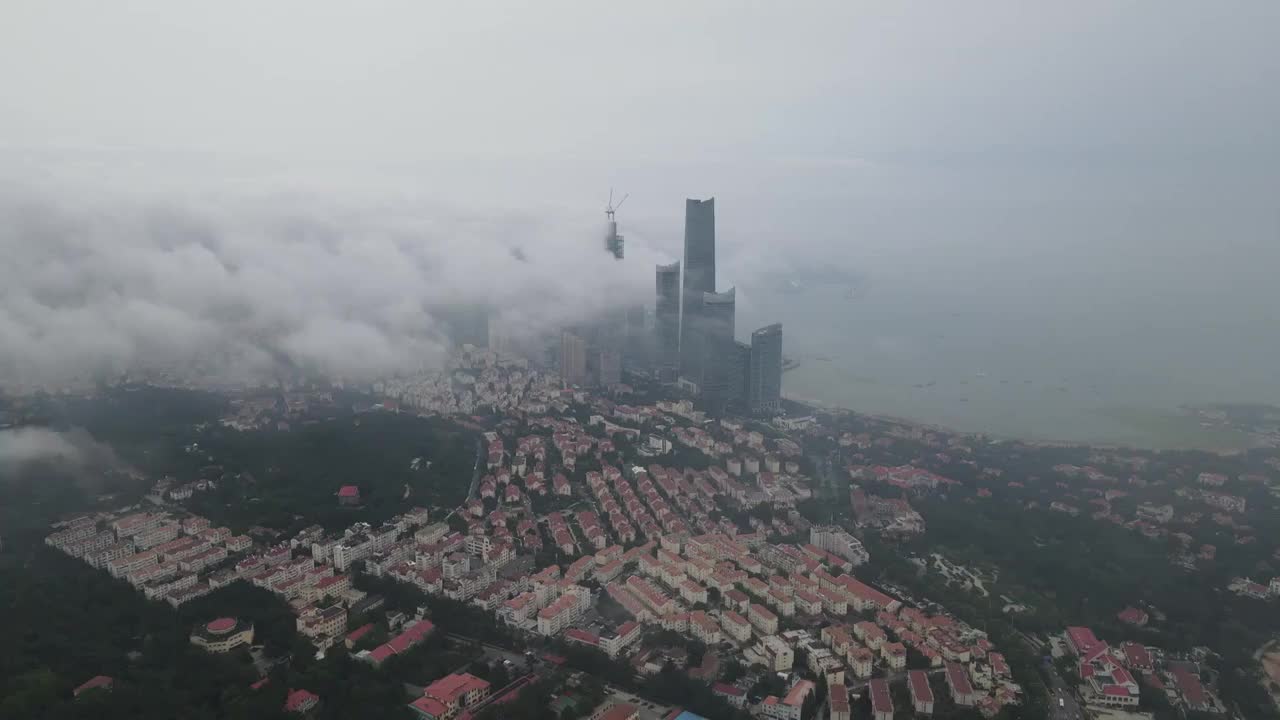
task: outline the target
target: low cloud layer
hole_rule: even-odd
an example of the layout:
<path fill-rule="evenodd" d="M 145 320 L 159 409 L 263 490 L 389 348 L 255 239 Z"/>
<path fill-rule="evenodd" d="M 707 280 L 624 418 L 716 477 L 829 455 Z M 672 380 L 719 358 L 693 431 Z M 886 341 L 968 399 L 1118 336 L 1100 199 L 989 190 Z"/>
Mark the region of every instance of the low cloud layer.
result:
<path fill-rule="evenodd" d="M 8 473 L 36 463 L 50 463 L 72 469 L 83 469 L 95 464 L 105 470 L 115 464 L 115 455 L 110 448 L 95 441 L 87 432 L 78 429 L 62 432 L 39 428 L 0 429 L 0 473 Z"/>
<path fill-rule="evenodd" d="M 0 387 L 54 385 L 112 378 L 137 369 L 167 370 L 187 379 L 231 382 L 265 380 L 294 368 L 357 380 L 439 366 L 446 344 L 442 325 L 432 316 L 442 308 L 478 303 L 491 307 L 506 332 L 525 337 L 579 320 L 612 304 L 646 301 L 652 292 L 652 256 L 633 243 L 627 260 L 618 264 L 603 250 L 602 223 L 592 211 L 575 218 L 546 213 L 505 213 L 479 208 L 472 212 L 395 194 L 372 200 L 325 192 L 263 192 L 139 193 L 56 189 L 11 183 L 0 188 L 0 348 Z"/>

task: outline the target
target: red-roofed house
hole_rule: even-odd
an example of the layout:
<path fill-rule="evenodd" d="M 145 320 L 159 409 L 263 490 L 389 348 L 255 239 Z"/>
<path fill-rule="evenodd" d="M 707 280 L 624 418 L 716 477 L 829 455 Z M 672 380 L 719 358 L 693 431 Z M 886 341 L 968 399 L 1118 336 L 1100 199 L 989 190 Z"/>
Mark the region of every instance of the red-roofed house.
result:
<path fill-rule="evenodd" d="M 1133 642 L 1124 642 L 1119 646 L 1125 657 L 1125 665 L 1132 670 L 1145 671 L 1151 671 L 1154 667 L 1153 660 L 1148 650 L 1144 646 L 1139 643 Z"/>
<path fill-rule="evenodd" d="M 988 659 L 994 674 L 999 677 L 1009 677 L 1010 673 L 1010 669 L 1007 662 L 1002 654 L 993 652 L 989 654 Z"/>
<path fill-rule="evenodd" d="M 763 634 L 772 634 L 777 632 L 778 624 L 777 617 L 763 605 L 755 604 L 751 604 L 748 609 L 747 620 Z"/>
<path fill-rule="evenodd" d="M 841 575 L 837 580 L 844 588 L 850 597 L 854 608 L 861 612 L 873 609 L 894 612 L 900 607 L 901 603 L 882 592 L 847 575 Z"/>
<path fill-rule="evenodd" d="M 1148 621 L 1148 614 L 1144 611 L 1137 608 L 1129 607 L 1117 614 L 1119 620 L 1125 623 L 1139 627 L 1145 626 Z"/>
<path fill-rule="evenodd" d="M 1092 696 L 1091 702 L 1110 707 L 1127 707 L 1136 706 L 1139 701 L 1139 686 L 1131 673 L 1119 665 L 1108 655 L 1103 655 L 1106 661 L 1101 660 L 1082 666 L 1082 678 L 1085 667 L 1091 669 L 1087 679 L 1087 684 Z"/>
<path fill-rule="evenodd" d="M 295 690 L 291 689 L 288 694 L 284 708 L 287 712 L 305 713 L 310 711 L 317 707 L 320 702 L 320 698 L 314 694 L 304 689 L 299 689 Z"/>
<path fill-rule="evenodd" d="M 1143 673 L 1143 682 L 1151 688 L 1164 692 L 1167 686 L 1156 673 L 1153 672 Z"/>
<path fill-rule="evenodd" d="M 1180 665 L 1173 668 L 1172 672 L 1180 695 L 1191 710 L 1206 711 L 1213 709 L 1213 704 L 1198 676 L 1186 667 Z"/>
<path fill-rule="evenodd" d="M 371 632 L 374 628 L 374 623 L 368 623 L 350 632 L 345 636 L 344 643 L 348 650 L 354 647 L 357 643 Z"/>
<path fill-rule="evenodd" d="M 370 651 L 366 654 L 361 653 L 358 657 L 377 666 L 393 655 L 406 652 L 410 649 L 424 640 L 434 629 L 434 625 L 428 620 L 423 619 L 415 622 L 403 630 L 400 635 Z"/>
<path fill-rule="evenodd" d="M 424 696 L 410 704 L 410 707 L 422 717 L 428 720 L 443 720 L 452 716 L 448 707 L 438 700 Z"/>
<path fill-rule="evenodd" d="M 1084 656 L 1088 654 L 1092 650 L 1102 643 L 1089 628 L 1074 626 L 1066 628 L 1065 638 L 1071 650 L 1077 655 Z"/>
<path fill-rule="evenodd" d="M 384 643 L 371 651 L 366 655 L 361 658 L 373 664 L 375 667 L 380 665 L 392 656 L 396 654 L 391 645 Z"/>
<path fill-rule="evenodd" d="M 400 634 L 386 643 L 396 654 L 402 654 L 406 652 L 416 644 L 417 640 L 413 637 L 405 634 Z"/>
<path fill-rule="evenodd" d="M 488 696 L 490 689 L 489 683 L 468 673 L 450 674 L 434 682 L 425 689 L 424 696 L 410 705 L 424 720 L 449 720 L 467 708 L 472 707 Z"/>
<path fill-rule="evenodd" d="M 843 684 L 834 685 L 830 688 L 829 703 L 829 715 L 828 720 L 850 720 L 851 714 L 848 691 Z"/>
<path fill-rule="evenodd" d="M 590 716 L 590 720 L 637 720 L 639 716 L 637 707 L 633 705 L 625 703 L 620 703 L 602 707 Z"/>
<path fill-rule="evenodd" d="M 349 590 L 351 586 L 350 578 L 348 575 L 342 574 L 322 578 L 315 582 L 314 586 L 316 598 L 322 598 L 327 596 L 335 598 Z"/>
<path fill-rule="evenodd" d="M 900 643 L 885 643 L 881 648 L 881 654 L 890 670 L 898 671 L 905 668 L 907 654 L 905 646 Z"/>
<path fill-rule="evenodd" d="M 908 682 L 912 699 L 913 707 L 916 713 L 925 714 L 933 714 L 934 696 L 926 673 L 921 670 L 910 670 L 908 674 Z"/>
<path fill-rule="evenodd" d="M 339 488 L 337 495 L 340 504 L 348 506 L 360 504 L 360 492 L 358 486 L 354 485 L 346 485 Z"/>
<path fill-rule="evenodd" d="M 590 647 L 599 647 L 600 642 L 599 636 L 588 631 L 577 628 L 570 628 L 565 631 L 564 635 L 567 642 L 586 645 Z"/>
<path fill-rule="evenodd" d="M 746 702 L 746 691 L 735 686 L 724 683 L 715 683 L 712 688 L 714 693 L 723 698 L 732 706 L 740 709 L 744 707 Z"/>
<path fill-rule="evenodd" d="M 956 704 L 965 707 L 971 707 L 975 705 L 978 698 L 973 688 L 966 669 L 963 665 L 955 662 L 947 662 L 945 666 L 947 683 Z"/>
<path fill-rule="evenodd" d="M 815 692 L 816 686 L 812 681 L 800 680 L 790 689 L 784 698 L 769 695 L 759 707 L 760 714 L 772 720 L 800 720 L 805 699 Z"/>
<path fill-rule="evenodd" d="M 92 678 L 74 689 L 73 694 L 76 698 L 82 694 L 90 690 L 99 689 L 109 691 L 112 689 L 114 682 L 113 678 L 103 675 L 99 675 Z"/>
<path fill-rule="evenodd" d="M 870 681 L 869 687 L 874 720 L 893 720 L 894 707 L 887 680 L 881 679 L 875 679 Z"/>

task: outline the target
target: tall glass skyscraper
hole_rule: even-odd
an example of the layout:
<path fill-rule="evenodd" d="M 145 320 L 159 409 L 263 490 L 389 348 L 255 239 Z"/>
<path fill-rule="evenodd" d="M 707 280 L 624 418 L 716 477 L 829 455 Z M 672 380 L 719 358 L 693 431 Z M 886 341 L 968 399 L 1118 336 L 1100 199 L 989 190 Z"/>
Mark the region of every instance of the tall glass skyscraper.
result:
<path fill-rule="evenodd" d="M 780 409 L 782 364 L 782 333 L 780 324 L 771 325 L 753 332 L 750 345 L 736 341 L 736 288 L 716 293 L 716 247 L 714 198 L 704 200 L 686 199 L 686 207 L 683 262 L 657 266 L 655 330 L 659 377 L 665 381 L 679 380 L 681 386 L 700 396 L 707 412 L 718 414 L 727 410 L 769 413 Z"/>
<path fill-rule="evenodd" d="M 750 377 L 751 357 L 751 345 L 742 342 L 734 341 L 730 349 L 727 400 L 727 406 L 735 411 L 742 412 L 749 410 L 749 398 L 748 385 Z"/>
<path fill-rule="evenodd" d="M 710 412 L 717 414 L 723 412 L 729 398 L 730 365 L 735 332 L 736 288 L 731 288 L 723 293 L 703 293 L 702 314 L 697 321 L 701 324 L 700 332 L 694 334 L 699 356 L 700 378 L 698 382 Z"/>
<path fill-rule="evenodd" d="M 681 263 L 677 262 L 667 265 L 657 265 L 656 270 L 656 302 L 655 311 L 656 361 L 659 377 L 663 381 L 674 381 L 680 365 L 680 331 Z"/>
<path fill-rule="evenodd" d="M 705 200 L 687 199 L 684 236 L 684 281 L 683 286 L 686 291 L 705 292 L 716 292 L 716 262 L 714 198 Z"/>
<path fill-rule="evenodd" d="M 780 409 L 782 365 L 782 324 L 775 323 L 752 332 L 748 387 L 750 410 L 755 413 L 773 412 Z"/>
<path fill-rule="evenodd" d="M 705 293 L 716 293 L 716 283 L 714 198 L 705 200 L 687 199 L 684 238 L 684 258 L 681 307 L 680 356 L 680 375 L 700 387 L 705 366 L 703 344 L 698 336 L 703 328 L 702 317 Z"/>

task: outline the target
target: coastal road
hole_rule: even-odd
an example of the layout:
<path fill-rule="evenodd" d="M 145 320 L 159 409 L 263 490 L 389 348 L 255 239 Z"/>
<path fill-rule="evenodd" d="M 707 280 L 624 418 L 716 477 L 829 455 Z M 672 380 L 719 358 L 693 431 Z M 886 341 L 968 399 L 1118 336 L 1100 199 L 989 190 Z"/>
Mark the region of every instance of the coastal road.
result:
<path fill-rule="evenodd" d="M 481 467 L 486 464 L 487 458 L 482 437 L 476 439 L 476 458 L 469 490 L 467 498 L 468 501 L 476 498 L 478 493 L 478 486 L 481 475 Z"/>

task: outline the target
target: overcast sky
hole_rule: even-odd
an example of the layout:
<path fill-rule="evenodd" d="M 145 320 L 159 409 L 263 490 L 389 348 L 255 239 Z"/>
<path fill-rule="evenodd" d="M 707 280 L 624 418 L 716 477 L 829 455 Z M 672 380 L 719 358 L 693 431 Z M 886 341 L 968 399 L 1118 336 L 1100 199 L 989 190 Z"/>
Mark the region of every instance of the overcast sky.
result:
<path fill-rule="evenodd" d="M 901 271 L 927 257 L 945 257 L 948 268 L 977 258 L 1011 258 L 1009 270 L 1046 252 L 1091 258 L 1169 256 L 1171 271 L 1212 270 L 1223 254 L 1236 258 L 1209 282 L 1235 285 L 1237 271 L 1256 272 L 1280 242 L 1277 181 L 1280 164 L 1280 4 L 1273 0 L 1121 2 L 648 2 L 630 3 L 237 2 L 5 0 L 0 6 L 0 172 L 8 228 L 0 248 L 13 257 L 0 324 L 0 370 L 42 366 L 50 354 L 113 358 L 113 367 L 161 341 L 140 328 L 83 339 L 90 326 L 125 327 L 141 301 L 210 344 L 280 332 L 291 339 L 262 353 L 297 353 L 326 366 L 368 344 L 388 343 L 367 365 L 399 368 L 431 348 L 398 340 L 415 306 L 455 292 L 496 291 L 504 302 L 553 295 L 556 311 L 609 291 L 637 298 L 651 287 L 651 263 L 678 256 L 683 198 L 717 196 L 725 286 L 783 262 L 836 263 L 858 271 Z M 274 268 L 286 295 L 327 311 L 348 333 L 303 317 L 232 322 L 176 289 L 98 273 L 99 261 L 126 246 L 143 255 L 172 243 L 172 224 L 137 223 L 161 209 L 195 223 L 243 262 Z M 609 186 L 633 193 L 620 217 L 631 239 L 629 264 L 617 268 L 576 252 L 593 246 Z M 291 263 L 279 226 L 314 222 L 362 247 Z M 433 274 L 407 275 L 350 305 L 320 289 L 417 263 L 423 254 L 438 256 Z M 215 249 L 219 301 L 280 306 Z M 70 320 L 64 311 L 68 282 L 117 289 L 75 301 L 110 309 Z M 509 260 L 510 246 L 527 247 L 543 264 L 532 273 Z M 578 293 L 548 291 L 560 270 L 585 279 Z M 156 271 L 182 274 L 186 262 L 170 253 Z M 389 250 L 407 235 L 418 243 L 408 256 Z M 437 287 L 404 300 L 402 291 L 429 281 Z M 40 227 L 47 247 L 34 247 L 30 227 Z M 319 351 L 332 333 L 347 339 Z"/>
<path fill-rule="evenodd" d="M 84 147 L 423 159 L 442 152 L 494 155 L 600 154 L 623 166 L 636 159 L 666 159 L 690 152 L 816 155 L 829 161 L 884 152 L 1049 151 L 1275 151 L 1280 115 L 1277 93 L 1279 5 L 1263 0 L 1212 4 L 1196 1 L 1036 3 L 690 2 L 598 3 L 246 2 L 73 2 L 7 0 L 0 25 L 0 134 L 14 147 Z"/>

